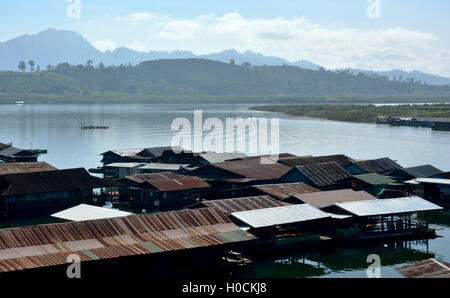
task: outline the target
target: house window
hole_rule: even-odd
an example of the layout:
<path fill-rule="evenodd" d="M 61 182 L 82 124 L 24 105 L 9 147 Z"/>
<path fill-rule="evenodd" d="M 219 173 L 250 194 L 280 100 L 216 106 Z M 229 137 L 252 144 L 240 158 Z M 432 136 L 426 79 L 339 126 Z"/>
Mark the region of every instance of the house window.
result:
<path fill-rule="evenodd" d="M 154 205 L 155 207 L 159 207 L 160 206 L 160 202 L 161 201 L 158 200 L 154 201 Z"/>
<path fill-rule="evenodd" d="M 163 199 L 167 199 L 168 195 L 167 192 L 163 192 Z"/>

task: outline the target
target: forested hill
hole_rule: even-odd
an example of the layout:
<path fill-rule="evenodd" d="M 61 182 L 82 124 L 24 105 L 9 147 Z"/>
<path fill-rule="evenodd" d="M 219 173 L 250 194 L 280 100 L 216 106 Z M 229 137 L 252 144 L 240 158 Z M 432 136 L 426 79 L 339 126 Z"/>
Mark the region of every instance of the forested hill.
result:
<path fill-rule="evenodd" d="M 291 66 L 252 66 L 248 64 L 238 65 L 201 59 L 169 59 L 143 62 L 135 66 L 93 66 L 90 62 L 85 65 L 72 66 L 67 63 L 60 64 L 45 71 L 33 72 L 0 72 L 0 98 L 1 102 L 23 99 L 39 101 L 77 101 L 116 100 L 127 101 L 166 98 L 186 99 L 196 97 L 216 97 L 225 96 L 245 98 L 255 96 L 269 97 L 342 96 L 425 95 L 439 95 L 446 96 L 450 94 L 450 86 L 430 86 L 410 79 L 402 82 L 391 81 L 386 77 L 381 77 L 371 74 L 353 74 L 348 71 L 336 72 L 321 70 L 306 70 Z"/>

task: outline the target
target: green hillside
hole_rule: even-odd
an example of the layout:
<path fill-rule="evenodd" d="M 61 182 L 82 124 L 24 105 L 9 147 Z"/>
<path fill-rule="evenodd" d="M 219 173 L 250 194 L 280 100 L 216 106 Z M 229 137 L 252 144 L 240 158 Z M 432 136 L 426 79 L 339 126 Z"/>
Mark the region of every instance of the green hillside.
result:
<path fill-rule="evenodd" d="M 393 82 L 384 77 L 369 75 L 354 75 L 348 72 L 339 72 L 306 70 L 290 66 L 262 66 L 256 67 L 236 65 L 201 59 L 166 60 L 148 61 L 135 66 L 113 66 L 109 67 L 85 65 L 72 66 L 64 63 L 40 72 L 0 72 L 0 102 L 12 102 L 16 100 L 25 100 L 29 102 L 136 102 L 155 101 L 218 100 L 225 98 L 236 100 L 269 100 L 314 102 L 321 101 L 376 101 L 387 96 L 398 101 L 423 99 L 424 97 L 439 101 L 449 98 L 450 86 L 429 86 L 417 81 Z"/>

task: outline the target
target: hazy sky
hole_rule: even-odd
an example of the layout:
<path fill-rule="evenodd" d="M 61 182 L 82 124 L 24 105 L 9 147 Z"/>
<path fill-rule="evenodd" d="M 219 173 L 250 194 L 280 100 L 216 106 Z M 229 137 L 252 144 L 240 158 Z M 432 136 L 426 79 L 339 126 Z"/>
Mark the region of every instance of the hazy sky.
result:
<path fill-rule="evenodd" d="M 99 49 L 104 51 L 123 46 L 142 51 L 155 50 L 190 50 L 197 54 L 205 54 L 231 48 L 241 51 L 250 50 L 264 54 L 282 57 L 292 61 L 306 59 L 329 68 L 349 67 L 382 70 L 398 69 L 411 70 L 417 69 L 427 72 L 450 76 L 450 1 L 446 0 L 311 0 L 279 0 L 275 1 L 257 0 L 131 0 L 124 1 L 99 0 L 16 0 L 0 2 L 0 42 L 24 34 L 34 34 L 47 28 L 66 29 L 79 32 Z M 81 3 L 80 18 L 72 18 L 77 15 L 76 9 L 67 14 L 67 8 L 76 1 Z M 370 10 L 372 17 L 380 13 L 381 18 L 369 18 L 367 8 L 379 1 L 381 9 Z"/>

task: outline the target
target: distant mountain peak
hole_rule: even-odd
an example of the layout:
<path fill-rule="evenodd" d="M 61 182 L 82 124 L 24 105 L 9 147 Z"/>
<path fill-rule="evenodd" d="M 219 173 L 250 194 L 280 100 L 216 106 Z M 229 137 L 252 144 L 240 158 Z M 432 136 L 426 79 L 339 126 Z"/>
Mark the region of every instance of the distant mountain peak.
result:
<path fill-rule="evenodd" d="M 192 52 L 179 50 L 173 51 L 154 51 L 142 52 L 123 47 L 119 47 L 112 51 L 107 51 L 103 53 L 97 49 L 82 35 L 73 31 L 62 29 L 49 28 L 36 34 L 19 36 L 8 41 L 0 42 L 0 70 L 17 70 L 18 61 L 33 59 L 42 69 L 46 66 L 66 62 L 73 64 L 83 64 L 90 59 L 96 64 L 102 62 L 106 65 L 135 64 L 150 60 L 169 59 L 198 58 L 228 63 L 233 59 L 240 65 L 246 62 L 256 66 L 267 65 L 288 65 L 306 69 L 318 70 L 320 66 L 310 61 L 300 60 L 294 62 L 278 57 L 265 55 L 248 50 L 241 52 L 232 48 L 216 53 L 201 55 L 196 55 Z M 418 70 L 407 72 L 403 70 L 396 70 L 381 72 L 357 69 L 349 69 L 355 73 L 362 72 L 366 73 L 370 72 L 388 76 L 392 79 L 396 77 L 411 78 L 435 85 L 443 85 L 450 84 L 450 78 L 432 75 Z"/>

